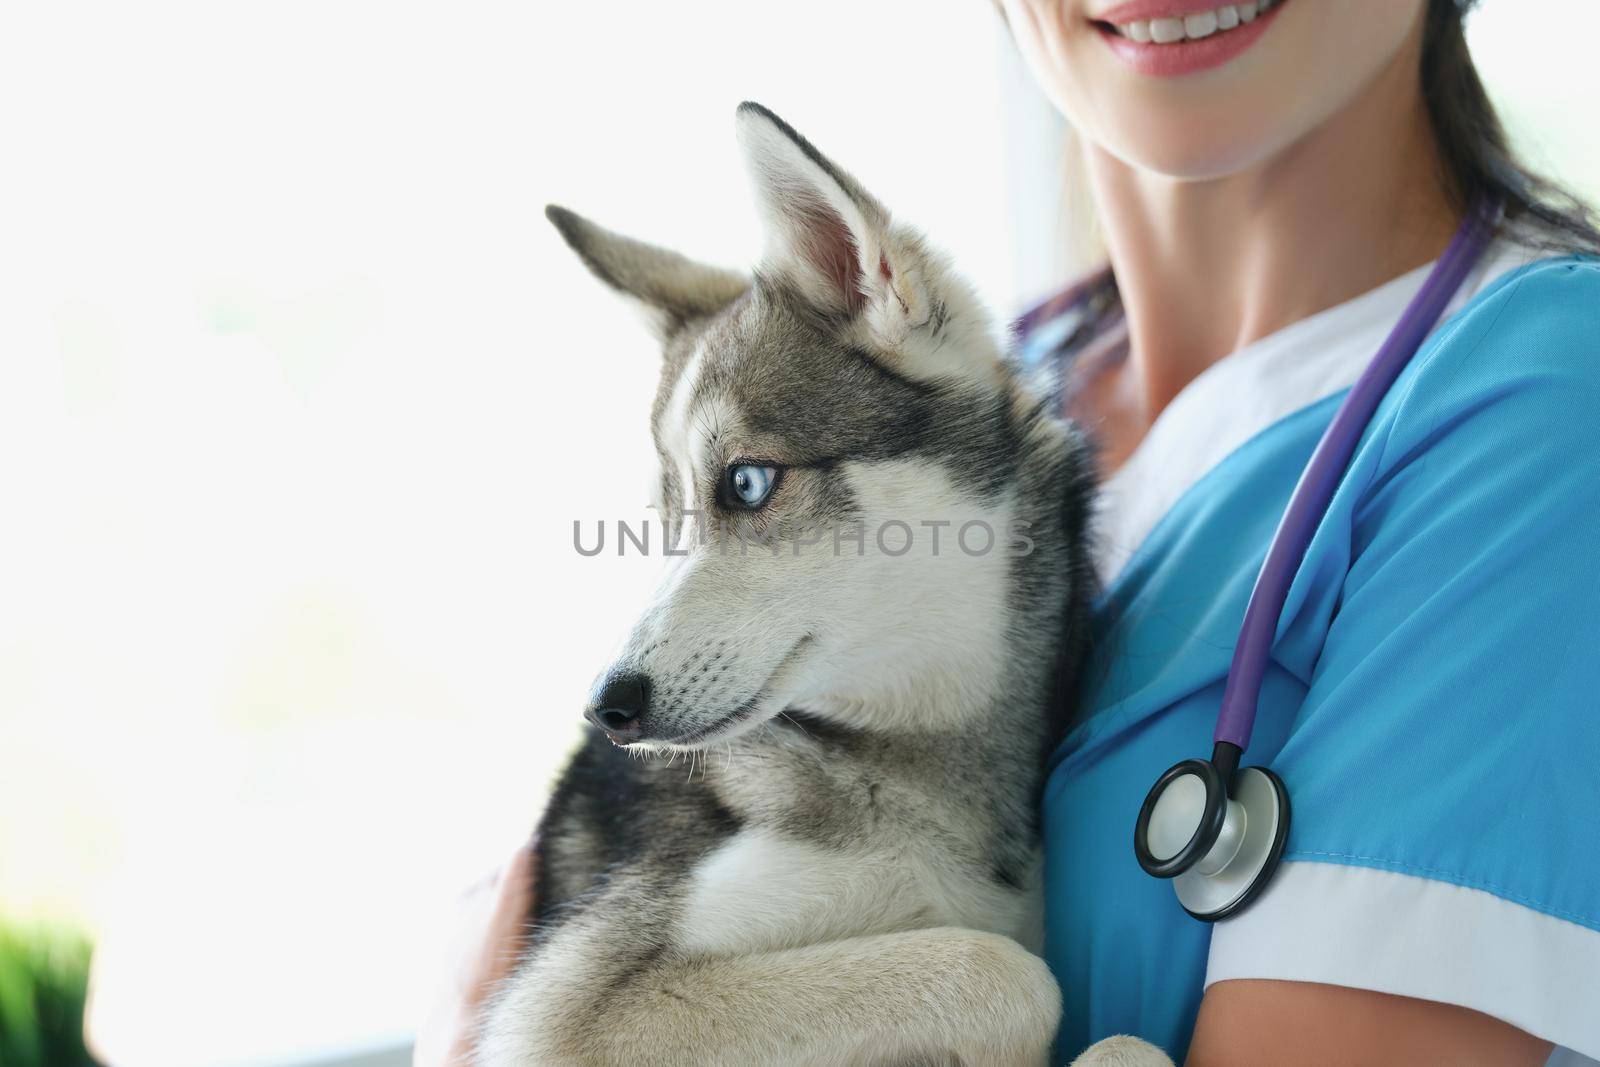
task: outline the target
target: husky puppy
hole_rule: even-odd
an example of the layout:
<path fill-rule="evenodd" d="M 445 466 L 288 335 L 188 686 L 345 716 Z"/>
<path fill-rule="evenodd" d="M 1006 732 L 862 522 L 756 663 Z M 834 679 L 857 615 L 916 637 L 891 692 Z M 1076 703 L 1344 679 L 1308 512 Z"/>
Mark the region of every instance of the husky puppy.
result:
<path fill-rule="evenodd" d="M 655 505 L 666 527 L 686 531 L 654 600 L 594 689 L 585 713 L 593 727 L 557 788 L 541 823 L 532 948 L 491 1005 L 481 1033 L 480 1062 L 492 1065 L 1038 1064 L 1048 1056 L 1061 1004 L 1057 986 L 1041 959 L 1039 803 L 1043 761 L 1078 654 L 1090 581 L 1084 553 L 1090 470 L 1080 440 L 1023 381 L 974 292 L 910 229 L 772 112 L 745 103 L 736 121 L 766 227 L 767 249 L 753 276 L 696 263 L 551 207 L 547 215 L 594 274 L 644 311 L 665 353 L 651 422 L 660 465 Z"/>

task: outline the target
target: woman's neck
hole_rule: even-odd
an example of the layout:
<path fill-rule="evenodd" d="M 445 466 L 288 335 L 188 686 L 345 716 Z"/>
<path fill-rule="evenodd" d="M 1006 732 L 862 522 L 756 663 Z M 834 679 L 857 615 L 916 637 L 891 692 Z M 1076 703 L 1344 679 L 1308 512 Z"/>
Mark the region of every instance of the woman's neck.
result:
<path fill-rule="evenodd" d="M 1362 94 L 1308 136 L 1255 168 L 1220 179 L 1179 181 L 1137 169 L 1091 145 L 1087 168 L 1128 321 L 1129 357 L 1113 390 L 1136 439 L 1179 392 L 1203 370 L 1238 348 L 1316 312 L 1341 303 L 1437 256 L 1457 226 L 1417 78 L 1417 42 L 1412 41 Z"/>

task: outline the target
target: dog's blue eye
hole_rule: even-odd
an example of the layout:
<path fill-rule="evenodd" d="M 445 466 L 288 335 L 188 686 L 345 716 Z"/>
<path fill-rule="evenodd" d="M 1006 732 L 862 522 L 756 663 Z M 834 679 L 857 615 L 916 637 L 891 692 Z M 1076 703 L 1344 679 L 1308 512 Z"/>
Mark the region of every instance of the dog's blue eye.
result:
<path fill-rule="evenodd" d="M 730 501 L 741 507 L 754 508 L 761 506 L 770 494 L 776 479 L 775 468 L 753 464 L 735 464 L 727 469 L 726 480 Z"/>

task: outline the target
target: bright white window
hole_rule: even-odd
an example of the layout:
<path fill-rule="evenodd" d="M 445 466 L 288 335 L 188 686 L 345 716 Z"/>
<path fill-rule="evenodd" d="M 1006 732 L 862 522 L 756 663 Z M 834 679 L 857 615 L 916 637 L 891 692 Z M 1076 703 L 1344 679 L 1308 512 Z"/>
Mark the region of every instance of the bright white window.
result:
<path fill-rule="evenodd" d="M 760 244 L 732 125 L 741 98 L 762 100 L 810 135 L 906 217 L 931 228 L 1002 304 L 1013 299 L 995 18 L 984 2 L 600 4 L 575 2 L 411 6 L 381 3 L 27 5 L 6 14 L 0 57 L 5 156 L 0 214 L 0 912 L 67 912 L 102 936 L 96 1021 L 107 1054 L 126 1067 L 303 1063 L 366 1047 L 403 1044 L 436 980 L 436 958 L 458 894 L 522 839 L 576 730 L 587 685 L 636 614 L 658 561 L 577 555 L 571 522 L 643 517 L 655 347 L 623 307 L 584 271 L 542 216 L 548 200 L 714 261 L 748 264 Z"/>

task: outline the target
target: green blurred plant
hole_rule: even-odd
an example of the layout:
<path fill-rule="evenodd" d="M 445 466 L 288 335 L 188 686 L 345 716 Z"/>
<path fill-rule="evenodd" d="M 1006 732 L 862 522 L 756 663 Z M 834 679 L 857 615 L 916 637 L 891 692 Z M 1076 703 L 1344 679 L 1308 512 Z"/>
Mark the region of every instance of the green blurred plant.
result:
<path fill-rule="evenodd" d="M 91 948 L 88 938 L 76 931 L 56 924 L 21 924 L 0 920 L 0 1067 L 95 1067 L 96 1062 L 85 1047 L 83 1029 Z"/>

